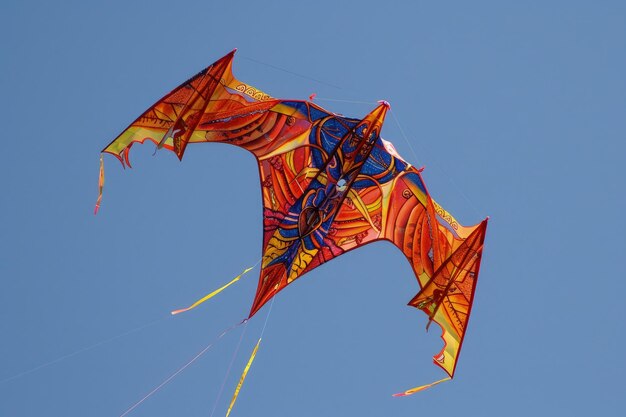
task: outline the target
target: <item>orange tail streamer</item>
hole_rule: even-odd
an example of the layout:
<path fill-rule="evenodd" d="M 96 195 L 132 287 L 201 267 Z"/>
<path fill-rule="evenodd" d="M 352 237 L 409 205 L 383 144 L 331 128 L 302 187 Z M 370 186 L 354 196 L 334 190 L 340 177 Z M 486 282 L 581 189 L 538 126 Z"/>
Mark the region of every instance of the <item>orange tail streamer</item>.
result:
<path fill-rule="evenodd" d="M 104 183 L 104 172 L 103 157 L 101 153 L 100 158 L 99 179 L 98 185 L 99 189 L 99 192 L 97 200 L 94 211 L 94 215 L 96 215 L 97 214 L 100 207 L 101 202 L 102 198 Z"/>
<path fill-rule="evenodd" d="M 176 315 L 190 310 L 210 299 L 221 292 L 228 287 L 236 282 L 245 274 L 254 268 L 254 267 L 247 268 L 240 274 L 228 283 L 214 291 L 208 294 L 194 303 L 190 306 L 186 308 L 175 310 L 171 312 L 172 315 Z"/>
<path fill-rule="evenodd" d="M 226 415 L 228 417 L 235 403 L 240 391 L 244 381 L 257 353 L 259 346 L 261 342 L 261 337 L 257 343 L 245 368 L 241 376 L 232 398 L 228 409 Z"/>
<path fill-rule="evenodd" d="M 400 393 L 393 394 L 392 396 L 395 397 L 399 397 L 408 396 L 413 394 L 427 389 L 443 382 L 445 382 L 451 380 L 450 376 L 442 379 L 429 384 L 416 387 Z"/>

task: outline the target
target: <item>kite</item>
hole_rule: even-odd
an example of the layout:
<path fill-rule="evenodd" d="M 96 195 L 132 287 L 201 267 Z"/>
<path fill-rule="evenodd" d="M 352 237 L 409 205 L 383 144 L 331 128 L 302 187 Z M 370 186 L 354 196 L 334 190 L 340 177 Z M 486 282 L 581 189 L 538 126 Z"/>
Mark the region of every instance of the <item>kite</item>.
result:
<path fill-rule="evenodd" d="M 433 359 L 452 379 L 468 324 L 479 272 L 488 218 L 473 226 L 463 226 L 432 198 L 422 178 L 421 171 L 404 160 L 390 143 L 380 136 L 389 104 L 384 100 L 362 119 L 345 117 L 324 109 L 313 102 L 314 95 L 307 101 L 277 99 L 235 78 L 232 72 L 234 50 L 168 93 L 142 114 L 102 151 L 117 157 L 124 166 L 130 166 L 129 151 L 134 144 L 149 141 L 176 154 L 181 160 L 189 144 L 219 142 L 239 146 L 253 153 L 258 163 L 263 202 L 263 238 L 258 285 L 248 318 L 253 316 L 270 300 L 291 283 L 317 267 L 349 251 L 376 241 L 387 240 L 399 248 L 409 261 L 421 290 L 407 303 L 427 314 L 429 327 L 433 321 L 441 327 L 444 347 Z M 188 310 L 239 279 L 241 275 L 228 284 L 189 307 L 174 313 Z M 408 395 L 437 383 L 417 387 L 396 395 Z M 100 206 L 104 175 L 101 161 L 100 192 L 96 209 Z"/>

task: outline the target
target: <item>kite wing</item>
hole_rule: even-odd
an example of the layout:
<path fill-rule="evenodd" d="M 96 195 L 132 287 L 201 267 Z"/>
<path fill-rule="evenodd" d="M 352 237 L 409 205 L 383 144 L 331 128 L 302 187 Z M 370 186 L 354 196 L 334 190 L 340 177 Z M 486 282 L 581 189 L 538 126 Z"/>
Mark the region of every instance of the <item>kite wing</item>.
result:
<path fill-rule="evenodd" d="M 172 91 L 148 109 L 102 151 L 115 155 L 125 165 L 130 165 L 128 153 L 134 143 L 149 141 L 174 152 L 181 159 L 189 143 L 210 142 L 228 143 L 242 147 L 253 153 L 258 161 L 262 189 L 264 222 L 263 249 L 258 288 L 250 313 L 250 318 L 271 298 L 296 279 L 322 264 L 348 251 L 377 240 L 389 240 L 401 249 L 411 264 L 421 290 L 408 304 L 423 311 L 443 329 L 444 348 L 434 359 L 449 375 L 453 375 L 470 313 L 480 262 L 487 220 L 474 227 L 463 227 L 430 197 L 419 171 L 399 157 L 391 144 L 379 137 L 389 105 L 385 101 L 362 119 L 347 118 L 327 111 L 311 102 L 276 99 L 236 79 L 232 73 L 233 51 Z"/>
<path fill-rule="evenodd" d="M 442 350 L 433 357 L 435 363 L 453 377 L 468 322 L 477 281 L 488 218 L 476 226 L 463 227 L 428 195 L 420 174 L 417 170 L 411 168 L 398 178 L 390 195 L 388 213 L 384 237 L 401 249 L 411 264 L 421 290 L 408 304 L 425 312 L 429 318 L 427 329 L 433 321 L 441 326 L 444 345 Z"/>
<path fill-rule="evenodd" d="M 285 117 L 280 118 L 269 110 L 280 102 L 266 94 L 236 79 L 232 73 L 232 62 L 235 50 L 204 69 L 158 101 L 140 116 L 102 151 L 114 155 L 124 164 L 129 165 L 128 153 L 133 144 L 148 141 L 155 143 L 158 147 L 172 150 L 181 160 L 188 143 L 207 142 L 227 142 L 242 146 L 254 152 L 259 148 L 272 147 L 268 143 L 279 134 L 278 124 L 285 123 Z"/>

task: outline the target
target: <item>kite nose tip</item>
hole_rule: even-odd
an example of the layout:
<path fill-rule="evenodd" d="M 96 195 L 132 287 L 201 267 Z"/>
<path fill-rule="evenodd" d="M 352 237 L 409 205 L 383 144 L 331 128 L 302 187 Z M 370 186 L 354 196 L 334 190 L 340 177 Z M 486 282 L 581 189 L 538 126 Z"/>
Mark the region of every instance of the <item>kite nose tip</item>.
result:
<path fill-rule="evenodd" d="M 391 106 L 389 102 L 385 100 L 379 100 L 378 103 L 384 106 L 389 109 L 390 109 Z"/>

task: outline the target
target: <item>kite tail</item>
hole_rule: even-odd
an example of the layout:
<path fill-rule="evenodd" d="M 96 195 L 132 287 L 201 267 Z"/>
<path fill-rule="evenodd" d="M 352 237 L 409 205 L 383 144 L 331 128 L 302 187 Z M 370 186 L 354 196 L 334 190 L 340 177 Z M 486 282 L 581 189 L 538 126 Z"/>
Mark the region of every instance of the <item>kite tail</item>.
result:
<path fill-rule="evenodd" d="M 174 315 L 182 313 L 190 310 L 210 299 L 221 292 L 228 287 L 236 282 L 245 274 L 254 268 L 254 266 L 245 269 L 244 271 L 229 282 L 216 290 L 208 294 L 194 303 L 188 307 L 172 311 L 171 314 Z"/>
<path fill-rule="evenodd" d="M 262 339 L 260 337 L 248 361 L 240 378 L 232 398 L 228 409 L 226 415 L 228 417 L 236 401 L 244 381 L 257 353 L 258 349 Z"/>
<path fill-rule="evenodd" d="M 424 385 L 413 388 L 400 393 L 393 394 L 392 396 L 395 397 L 399 397 L 408 396 L 413 394 L 427 389 L 443 382 L 445 382 L 451 380 L 451 377 L 447 377 L 440 380 Z"/>
<path fill-rule="evenodd" d="M 100 207 L 101 202 L 102 198 L 104 183 L 104 172 L 103 157 L 101 153 L 100 158 L 99 179 L 98 183 L 99 191 L 98 197 L 96 203 L 94 211 L 94 215 L 96 215 L 97 214 Z"/>

